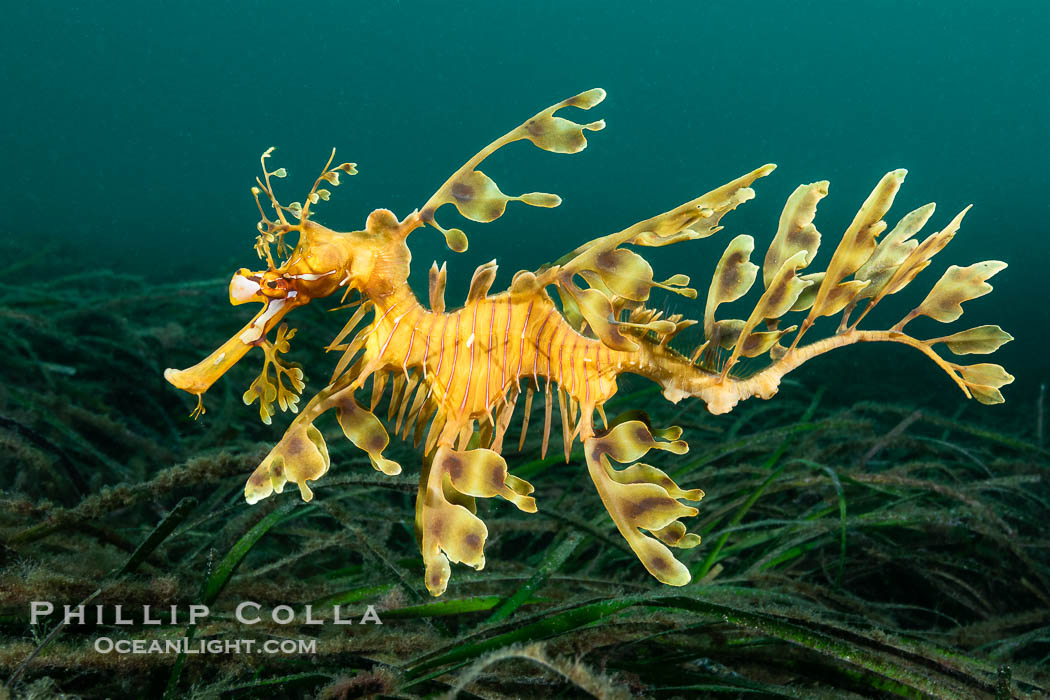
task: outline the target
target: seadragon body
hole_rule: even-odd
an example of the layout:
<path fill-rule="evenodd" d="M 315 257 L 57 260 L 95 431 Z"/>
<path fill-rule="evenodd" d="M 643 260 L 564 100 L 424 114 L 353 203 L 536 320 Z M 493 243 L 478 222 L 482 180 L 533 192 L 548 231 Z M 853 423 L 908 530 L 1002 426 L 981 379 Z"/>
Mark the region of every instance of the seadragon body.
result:
<path fill-rule="evenodd" d="M 769 164 L 669 211 L 583 245 L 550 266 L 516 273 L 507 291 L 489 294 L 496 274 L 495 260 L 476 269 L 463 307 L 445 311 L 445 267 L 431 266 L 428 305 L 419 302 L 407 284 L 411 257 L 406 238 L 425 224 L 441 230 L 452 251 L 466 250 L 466 235 L 436 223 L 435 211 L 450 202 L 468 219 L 485 223 L 501 216 L 509 200 L 548 208 L 561 202 L 554 194 L 532 193 L 509 198 L 476 166 L 503 145 L 523 139 L 552 152 L 575 153 L 586 147 L 584 132 L 602 129 L 605 123 L 577 124 L 554 114 L 565 107 L 589 109 L 605 98 L 602 90 L 591 90 L 552 106 L 486 147 L 454 173 L 424 206 L 401 220 L 386 209 L 371 212 L 362 231 L 339 233 L 310 220 L 310 207 L 331 194 L 322 184 L 338 185 L 340 173 L 355 174 L 355 164 L 326 165 L 304 204 L 279 205 L 270 182 L 286 173 L 265 168 L 252 193 L 267 196 L 277 217 L 271 221 L 260 204 L 258 252 L 270 265 L 264 272 L 239 271 L 230 283 L 231 303 L 262 302 L 264 307 L 242 330 L 194 368 L 164 373 L 175 386 L 200 396 L 253 346 L 264 349 L 264 370 L 244 396 L 246 404 L 259 400 L 262 419 L 268 423 L 275 407 L 297 411 L 303 373 L 279 359 L 294 334 L 280 321 L 293 308 L 336 293 L 358 295 L 356 310 L 328 349 L 342 354 L 328 385 L 309 401 L 249 479 L 244 494 L 252 504 L 295 482 L 306 500 L 313 498 L 309 483 L 325 475 L 331 460 L 315 420 L 332 410 L 347 437 L 385 474 L 400 473 L 400 466 L 382 455 L 391 438 L 374 409 L 391 384 L 387 423 L 395 432 L 423 444 L 424 461 L 416 505 L 416 528 L 431 593 L 438 596 L 446 589 L 452 561 L 482 569 L 487 528 L 475 514 L 475 498 L 501 496 L 526 512 L 536 511 L 532 485 L 510 474 L 503 456 L 505 434 L 519 404 L 524 404 L 519 450 L 524 444 L 535 394 L 545 400 L 542 453 L 547 451 L 556 403 L 567 461 L 575 438 L 582 442 L 589 473 L 616 526 L 649 571 L 664 584 L 684 585 L 691 575 L 667 548 L 698 545 L 680 519 L 698 514 L 686 501 L 700 501 L 703 491 L 682 489 L 660 469 L 637 461 L 653 448 L 681 455 L 687 448 L 678 427 L 656 428 L 638 411 L 607 419 L 603 406 L 616 393 L 618 375 L 633 372 L 659 383 L 668 401 L 700 398 L 712 413 L 727 413 L 742 399 L 774 396 L 782 376 L 813 356 L 857 342 L 888 341 L 914 346 L 945 370 L 967 395 L 989 404 L 1003 401 L 998 389 L 1013 379 L 996 364 L 956 365 L 932 349 L 939 342 L 957 354 L 991 352 L 1012 338 L 996 326 L 983 326 L 928 341 L 904 334 L 904 325 L 921 314 L 947 323 L 963 313 L 959 303 L 992 290 L 986 280 L 1006 265 L 993 260 L 948 270 L 924 302 L 888 331 L 860 331 L 856 324 L 883 298 L 904 288 L 954 236 L 965 210 L 920 243 L 913 238 L 934 212 L 931 204 L 909 213 L 880 241 L 885 216 L 906 172 L 887 173 L 865 202 L 821 273 L 801 274 L 816 255 L 821 236 L 812 223 L 827 182 L 801 186 L 790 196 L 762 266 L 763 291 L 748 319 L 716 319 L 718 305 L 743 297 L 758 277 L 751 236 L 734 237 L 716 266 L 703 315 L 704 341 L 688 356 L 671 347 L 673 336 L 697 322 L 646 308 L 652 287 L 695 298 L 684 274 L 657 283 L 646 260 L 625 246 L 662 246 L 709 236 L 720 230 L 721 217 L 755 195 L 750 184 L 774 170 Z M 818 318 L 842 313 L 835 335 L 804 345 L 799 341 Z M 730 371 L 741 358 L 769 354 L 770 365 L 746 377 Z M 300 236 L 295 247 L 278 266 L 269 247 L 285 252 L 284 237 L 294 231 Z M 782 327 L 781 318 L 790 311 L 807 312 L 799 326 Z M 364 407 L 356 396 L 371 382 L 371 401 Z"/>

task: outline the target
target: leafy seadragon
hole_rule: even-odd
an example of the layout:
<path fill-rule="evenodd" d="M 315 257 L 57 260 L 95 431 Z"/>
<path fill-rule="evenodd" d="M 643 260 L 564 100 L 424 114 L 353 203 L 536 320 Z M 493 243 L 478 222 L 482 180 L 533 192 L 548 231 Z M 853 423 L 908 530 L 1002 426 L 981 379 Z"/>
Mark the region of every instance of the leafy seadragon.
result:
<path fill-rule="evenodd" d="M 595 88 L 547 108 L 484 148 L 453 174 L 422 207 L 401 220 L 385 208 L 371 212 L 362 231 L 336 232 L 312 220 L 313 209 L 356 165 L 327 163 L 304 202 L 282 206 L 270 183 L 287 172 L 266 169 L 271 149 L 262 156 L 263 176 L 252 189 L 261 214 L 256 250 L 269 266 L 261 272 L 237 271 L 229 286 L 230 303 L 262 302 L 264 308 L 237 334 L 195 367 L 164 372 L 170 383 L 199 397 L 196 415 L 204 412 L 200 396 L 254 346 L 265 352 L 263 371 L 244 395 L 245 404 L 258 400 L 263 421 L 269 423 L 275 406 L 297 412 L 303 372 L 281 360 L 294 334 L 281 321 L 291 310 L 337 292 L 359 296 L 357 309 L 327 349 L 341 353 L 330 382 L 305 406 L 247 482 L 244 496 L 252 504 L 294 482 L 305 501 L 312 498 L 310 484 L 327 473 L 331 459 L 315 420 L 332 409 L 345 434 L 385 474 L 399 474 L 401 466 L 382 455 L 390 437 L 373 411 L 392 377 L 388 421 L 396 434 L 413 432 L 417 444 L 426 436 L 414 521 L 432 595 L 445 591 L 452 561 L 482 569 L 487 528 L 475 514 L 475 499 L 500 495 L 526 513 L 537 511 L 531 484 L 510 474 L 502 454 L 507 430 L 520 398 L 525 406 L 519 450 L 524 444 L 535 392 L 545 394 L 542 452 L 547 453 L 554 403 L 558 403 L 566 460 L 574 438 L 582 441 L 589 474 L 614 523 L 649 572 L 664 584 L 685 585 L 691 575 L 667 547 L 691 548 L 701 541 L 680 521 L 699 512 L 682 501 L 700 501 L 702 490 L 681 488 L 661 470 L 638 461 L 652 449 L 681 454 L 688 450 L 678 427 L 656 428 L 638 411 L 607 420 L 603 406 L 617 391 L 617 376 L 629 371 L 657 382 L 670 402 L 699 397 L 714 414 L 729 412 L 742 398 L 772 398 L 786 372 L 829 350 L 859 342 L 883 341 L 907 344 L 929 357 L 969 396 L 989 405 L 1004 401 L 998 389 L 1014 380 L 998 364 L 962 365 L 944 359 L 933 348 L 942 343 L 954 354 L 988 354 L 1013 338 L 997 326 L 986 325 L 925 341 L 907 334 L 904 327 L 920 314 L 948 323 L 962 315 L 961 302 L 989 293 L 988 279 L 1007 266 L 998 260 L 948 268 L 924 301 L 888 330 L 858 330 L 859 322 L 887 296 L 903 290 L 954 237 L 966 210 L 921 242 L 914 238 L 935 211 L 932 203 L 906 214 L 886 236 L 884 219 L 907 172 L 898 169 L 884 176 L 858 211 L 822 272 L 807 272 L 822 238 L 813 223 L 818 202 L 829 193 L 826 180 L 798 187 L 788 199 L 761 267 L 762 292 L 747 319 L 718 319 L 719 305 L 744 297 L 759 276 L 760 267 L 750 261 L 755 241 L 745 234 L 732 239 L 715 268 L 705 307 L 702 344 L 687 356 L 670 347 L 673 336 L 697 322 L 646 307 L 653 287 L 696 298 L 685 274 L 657 282 L 646 259 L 626 246 L 664 246 L 707 237 L 719 231 L 722 216 L 753 197 L 752 183 L 775 169 L 768 164 L 671 210 L 585 244 L 537 272 L 518 271 L 506 292 L 489 294 L 497 269 L 494 261 L 476 269 L 463 307 L 445 311 L 446 266 L 430 268 L 429 309 L 409 289 L 409 233 L 427 224 L 442 232 L 451 251 L 464 252 L 468 242 L 462 230 L 442 227 L 434 216 L 447 203 L 473 222 L 491 222 L 501 216 L 510 200 L 541 207 L 557 207 L 561 198 L 545 192 L 508 196 L 477 166 L 501 147 L 523 139 L 554 153 L 577 153 L 587 146 L 584 132 L 604 129 L 604 121 L 579 124 L 555 114 L 565 108 L 591 109 L 603 100 L 606 92 Z M 834 335 L 805 345 L 800 341 L 819 318 L 838 314 L 842 316 Z M 740 358 L 770 357 L 769 365 L 744 377 L 731 372 Z M 365 409 L 354 396 L 371 379 L 371 406 Z M 786 326 L 781 319 L 790 312 L 806 312 L 799 325 Z M 297 232 L 297 245 L 289 252 L 285 237 Z M 259 200 L 262 194 L 274 211 L 271 220 Z"/>

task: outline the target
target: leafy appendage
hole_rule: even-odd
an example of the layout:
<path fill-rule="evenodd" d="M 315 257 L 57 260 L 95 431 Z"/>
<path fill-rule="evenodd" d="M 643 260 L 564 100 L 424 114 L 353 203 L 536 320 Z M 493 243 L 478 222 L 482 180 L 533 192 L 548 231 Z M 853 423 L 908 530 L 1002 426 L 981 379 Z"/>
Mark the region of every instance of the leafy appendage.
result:
<path fill-rule="evenodd" d="M 942 342 L 946 344 L 951 352 L 957 355 L 972 354 L 989 354 L 994 352 L 1000 347 L 1014 338 L 997 325 L 985 325 L 928 341 L 931 345 Z"/>
<path fill-rule="evenodd" d="M 811 308 L 813 304 L 825 274 L 824 272 L 817 272 L 799 276 L 800 279 L 808 283 L 796 300 L 795 304 L 791 307 L 790 311 L 805 311 Z"/>
<path fill-rule="evenodd" d="M 828 194 L 828 181 L 821 181 L 799 186 L 789 197 L 781 214 L 777 231 L 767 250 L 762 267 L 764 291 L 747 320 L 734 319 L 714 321 L 714 309 L 720 302 L 737 300 L 747 292 L 757 273 L 757 267 L 748 261 L 755 243 L 750 236 L 739 236 L 730 243 L 714 273 L 705 316 L 705 347 L 719 346 L 732 352 L 722 371 L 722 376 L 727 375 L 740 356 L 757 357 L 769 351 L 775 359 L 785 350 L 778 342 L 797 327 L 779 328 L 779 319 L 789 311 L 801 311 L 811 308 L 826 277 L 824 272 L 801 275 L 797 273 L 814 261 L 822 236 L 813 223 L 818 203 Z M 748 283 L 728 296 L 719 291 L 725 287 L 727 279 Z M 769 331 L 755 330 L 764 321 Z"/>
<path fill-rule="evenodd" d="M 373 467 L 378 471 L 388 475 L 396 475 L 401 473 L 401 466 L 396 462 L 382 456 L 382 452 L 389 445 L 389 436 L 381 421 L 372 412 L 360 407 L 350 391 L 343 391 L 335 394 L 326 401 L 324 405 L 336 408 L 337 420 L 345 436 L 357 447 L 366 452 Z"/>
<path fill-rule="evenodd" d="M 768 351 L 787 333 L 793 331 L 795 327 L 765 332 L 752 332 L 762 320 L 777 320 L 793 308 L 803 290 L 813 283 L 799 277 L 796 272 L 805 266 L 809 253 L 805 250 L 799 250 L 782 263 L 778 271 L 771 280 L 739 333 L 739 340 L 723 370 L 723 377 L 727 374 L 741 354 L 747 357 L 756 357 Z"/>
<path fill-rule="evenodd" d="M 709 343 L 729 349 L 735 345 L 744 326 L 744 320 L 732 319 L 721 321 L 715 321 L 715 312 L 720 304 L 733 302 L 744 296 L 750 289 L 757 278 L 759 267 L 749 261 L 754 248 L 754 238 L 747 235 L 739 235 L 728 244 L 715 268 L 705 307 L 704 332 Z"/>
<path fill-rule="evenodd" d="M 287 482 L 297 483 L 304 501 L 311 501 L 313 494 L 307 482 L 317 480 L 326 473 L 330 465 L 329 453 L 324 438 L 313 423 L 326 411 L 336 408 L 336 416 L 345 436 L 359 448 L 366 452 L 374 468 L 388 476 L 401 473 L 401 466 L 381 454 L 390 441 L 386 429 L 374 414 L 358 405 L 347 380 L 343 385 L 330 385 L 313 397 L 301 413 L 291 424 L 280 441 L 260 464 L 249 479 L 245 488 L 245 498 L 251 505 L 275 493 L 281 493 Z"/>
<path fill-rule="evenodd" d="M 1006 372 L 1003 367 L 995 364 L 984 363 L 968 366 L 952 365 L 959 371 L 963 381 L 976 399 L 983 404 L 996 404 L 1003 403 L 1004 399 L 999 391 L 1002 386 L 1013 382 L 1014 377 Z"/>
<path fill-rule="evenodd" d="M 630 336 L 653 332 L 665 339 L 695 322 L 690 320 L 674 323 L 666 319 L 639 322 L 634 318 L 623 322 L 621 314 L 643 309 L 652 289 L 658 287 L 694 299 L 697 291 L 687 286 L 691 280 L 685 275 L 677 274 L 661 282 L 654 280 L 652 268 L 639 254 L 619 247 L 623 245 L 661 246 L 708 237 L 721 229 L 720 221 L 723 216 L 755 196 L 750 185 L 757 179 L 770 173 L 776 166 L 766 165 L 669 211 L 638 223 L 622 231 L 593 240 L 579 247 L 536 275 L 541 285 L 555 284 L 568 319 L 579 331 L 589 331 L 611 348 L 630 351 L 638 348 L 637 343 Z M 588 287 L 580 287 L 576 279 L 582 279 Z"/>
<path fill-rule="evenodd" d="M 912 238 L 922 229 L 934 212 L 936 206 L 931 202 L 905 215 L 877 246 L 875 251 L 855 275 L 856 279 L 870 283 L 858 294 L 858 299 L 874 297 L 884 289 L 895 271 L 920 243 Z"/>
<path fill-rule="evenodd" d="M 293 424 L 252 474 L 245 487 L 245 497 L 248 504 L 253 504 L 275 492 L 280 494 L 288 481 L 298 485 L 303 501 L 311 501 L 314 494 L 306 482 L 317 480 L 328 471 L 330 460 L 326 444 L 319 430 L 310 423 L 298 425 Z"/>
<path fill-rule="evenodd" d="M 987 280 L 1008 266 L 1002 261 L 983 261 L 964 268 L 952 265 L 935 285 L 924 301 L 903 321 L 895 329 L 902 329 L 906 322 L 915 316 L 924 315 L 943 323 L 956 321 L 963 314 L 962 302 L 988 294 L 993 289 Z"/>
<path fill-rule="evenodd" d="M 688 286 L 690 278 L 679 274 L 661 282 L 653 279 L 653 272 L 648 262 L 635 252 L 624 249 L 620 245 L 659 246 L 706 237 L 720 230 L 720 217 L 754 196 L 749 184 L 772 171 L 775 166 L 768 165 L 664 213 L 638 223 L 622 231 L 588 242 L 537 274 L 539 286 L 555 285 L 567 320 L 580 332 L 589 332 L 613 349 L 634 350 L 639 346 L 630 336 L 653 332 L 663 341 L 695 322 L 686 319 L 677 324 L 666 319 L 643 323 L 621 319 L 622 313 L 643 309 L 653 286 L 695 299 L 696 291 Z M 601 102 L 606 93 L 597 89 L 579 94 L 543 111 L 483 149 L 452 175 L 421 209 L 419 217 L 442 232 L 450 249 L 461 253 L 468 246 L 465 234 L 459 229 L 445 229 L 435 221 L 435 211 L 445 204 L 453 204 L 465 218 L 484 223 L 502 216 L 509 201 L 519 200 L 534 206 L 556 206 L 561 200 L 554 195 L 534 193 L 514 197 L 504 194 L 489 176 L 477 169 L 483 160 L 500 148 L 517 140 L 529 140 L 542 149 L 560 153 L 575 153 L 586 147 L 585 131 L 602 129 L 604 121 L 579 124 L 554 115 L 560 109 L 571 106 L 587 110 Z"/>
<path fill-rule="evenodd" d="M 259 257 L 267 260 L 271 269 L 277 269 L 270 250 L 270 245 L 276 243 L 279 258 L 287 260 L 290 250 L 285 241 L 285 236 L 292 231 L 302 231 L 301 224 L 309 219 L 311 206 L 321 200 L 328 201 L 331 195 L 330 190 L 319 186 L 324 183 L 339 187 L 340 172 L 351 176 L 357 174 L 356 163 L 342 163 L 334 168 L 330 167 L 335 155 L 334 147 L 325 166 L 305 199 L 305 204 L 295 201 L 286 206 L 279 203 L 273 189 L 271 178 L 286 178 L 288 173 L 284 167 L 269 171 L 266 163 L 275 149 L 271 146 L 262 155 L 260 159 L 263 178 L 256 178 L 257 186 L 252 186 L 251 191 L 260 213 L 260 219 L 256 227 L 259 233 L 256 240 L 255 249 Z M 259 199 L 264 192 L 276 216 L 276 221 L 269 219 Z M 285 214 L 291 214 L 300 224 L 291 224 Z"/>
<path fill-rule="evenodd" d="M 818 202 L 828 193 L 827 181 L 799 187 L 788 199 L 763 265 L 764 292 L 746 321 L 735 319 L 715 321 L 717 305 L 743 297 L 758 272 L 749 259 L 754 244 L 750 236 L 739 236 L 730 242 L 714 273 L 706 305 L 704 347 L 719 345 L 733 352 L 721 371 L 722 380 L 739 357 L 754 357 L 768 351 L 774 364 L 756 374 L 753 384 L 765 398 L 775 393 L 780 377 L 809 358 L 834 348 L 861 341 L 886 341 L 902 343 L 919 349 L 942 368 L 965 392 L 984 404 L 1003 401 L 998 389 L 1014 379 L 997 365 L 962 366 L 943 360 L 932 348 L 942 342 L 955 354 L 989 354 L 1013 338 L 997 326 L 984 326 L 929 340 L 920 340 L 902 332 L 906 324 L 921 314 L 945 323 L 957 320 L 963 314 L 962 302 L 988 294 L 993 289 L 986 281 L 1007 266 L 1001 261 L 985 261 L 965 267 L 950 266 L 920 305 L 887 331 L 858 331 L 858 324 L 882 299 L 905 288 L 954 237 L 969 206 L 956 215 L 945 228 L 920 242 L 913 239 L 935 212 L 931 203 L 906 214 L 882 241 L 877 239 L 886 226 L 883 220 L 905 176 L 905 170 L 895 170 L 883 177 L 851 222 L 823 272 L 800 274 L 813 260 L 821 238 L 813 223 Z M 817 318 L 843 312 L 834 337 L 799 348 L 799 341 Z M 782 337 L 796 328 L 779 328 L 780 319 L 788 313 L 809 310 L 789 348 L 779 344 Z M 852 325 L 848 317 L 859 302 L 868 301 Z M 737 399 L 731 399 L 718 409 L 727 411 Z M 768 331 L 756 331 L 764 320 Z"/>
<path fill-rule="evenodd" d="M 921 314 L 943 323 L 953 322 L 963 315 L 962 302 L 983 296 L 993 290 L 987 280 L 1008 266 L 1002 261 L 984 261 L 966 267 L 950 266 L 920 305 L 913 310 L 894 326 L 891 332 L 900 333 L 908 322 Z M 941 367 L 980 403 L 995 404 L 1005 402 L 998 389 L 1014 380 L 1000 365 L 984 364 L 966 366 L 945 362 Z M 989 354 L 1014 338 L 997 326 L 982 326 L 945 337 L 925 341 L 914 340 L 933 354 L 932 345 L 943 341 L 954 354 Z"/>
<path fill-rule="evenodd" d="M 901 169 L 886 174 L 866 200 L 847 229 L 832 256 L 807 318 L 803 321 L 803 329 L 812 324 L 817 317 L 834 315 L 856 300 L 864 288 L 870 285 L 870 280 L 859 279 L 843 282 L 846 277 L 855 273 L 870 259 L 877 246 L 876 239 L 887 226 L 882 218 L 889 209 L 906 175 L 906 170 Z"/>
<path fill-rule="evenodd" d="M 960 227 L 962 219 L 969 210 L 968 205 L 954 217 L 944 229 L 929 236 L 912 249 L 899 264 L 886 270 L 887 279 L 882 288 L 873 294 L 864 310 L 851 327 L 856 328 L 867 313 L 871 311 L 883 298 L 901 291 L 923 270 L 930 265 L 930 260 L 952 240 Z"/>
<path fill-rule="evenodd" d="M 484 148 L 452 175 L 427 202 L 420 211 L 420 218 L 444 234 L 449 249 L 460 253 L 466 250 L 468 243 L 465 233 L 459 228 L 446 229 L 436 222 L 435 215 L 438 209 L 445 204 L 453 204 L 465 218 L 482 223 L 491 222 L 503 215 L 509 201 L 520 201 L 531 206 L 550 208 L 558 206 L 562 200 L 556 195 L 538 192 L 512 196 L 504 194 L 490 177 L 477 168 L 487 157 L 507 144 L 522 140 L 529 140 L 539 148 L 556 153 L 578 153 L 588 145 L 583 131 L 597 131 L 604 128 L 604 120 L 581 124 L 554 115 L 561 108 L 572 107 L 588 110 L 600 103 L 605 97 L 605 90 L 592 89 L 565 100 L 542 111 Z"/>
<path fill-rule="evenodd" d="M 434 453 L 425 477 L 426 488 L 421 490 L 416 506 L 416 526 L 426 570 L 425 583 L 431 595 L 440 596 L 445 590 L 451 573 L 450 562 L 465 564 L 479 570 L 485 566 L 484 547 L 488 532 L 486 526 L 475 514 L 474 499 L 501 496 L 526 513 L 536 512 L 535 500 L 530 495 L 534 489 L 529 483 L 508 473 L 506 462 L 498 453 L 488 449 L 456 450 L 440 444 Z"/>
<path fill-rule="evenodd" d="M 767 251 L 763 266 L 763 283 L 768 288 L 784 262 L 804 250 L 806 255 L 803 266 L 809 266 L 818 251 L 821 236 L 813 223 L 819 201 L 828 194 L 828 180 L 800 186 L 789 196 L 781 215 L 777 232 Z"/>
<path fill-rule="evenodd" d="M 688 549 L 700 543 L 699 535 L 687 534 L 684 524 L 678 519 L 697 515 L 697 508 L 682 504 L 680 500 L 699 501 L 705 494 L 699 489 L 683 490 L 664 472 L 647 464 L 637 463 L 617 471 L 609 460 L 623 464 L 635 462 L 652 449 L 659 449 L 682 455 L 689 449 L 685 441 L 677 440 L 682 431 L 676 427 L 654 432 L 643 420 L 628 420 L 618 423 L 614 419 L 612 428 L 606 434 L 585 440 L 585 452 L 589 473 L 614 523 L 648 571 L 661 582 L 671 585 L 685 585 L 691 579 L 688 569 L 676 559 L 666 545 Z M 667 440 L 659 441 L 654 438 L 654 433 Z"/>
<path fill-rule="evenodd" d="M 245 404 L 250 405 L 258 398 L 261 422 L 269 425 L 275 412 L 274 403 L 276 401 L 281 410 L 297 413 L 302 391 L 305 387 L 302 370 L 297 366 L 285 365 L 277 355 L 289 352 L 289 340 L 295 336 L 296 329 L 288 330 L 287 324 L 282 323 L 278 328 L 274 342 L 264 341 L 261 346 L 265 354 L 263 369 L 242 397 Z M 269 369 L 272 365 L 274 372 L 273 380 L 269 375 Z M 291 387 L 286 387 L 284 381 L 285 377 Z"/>

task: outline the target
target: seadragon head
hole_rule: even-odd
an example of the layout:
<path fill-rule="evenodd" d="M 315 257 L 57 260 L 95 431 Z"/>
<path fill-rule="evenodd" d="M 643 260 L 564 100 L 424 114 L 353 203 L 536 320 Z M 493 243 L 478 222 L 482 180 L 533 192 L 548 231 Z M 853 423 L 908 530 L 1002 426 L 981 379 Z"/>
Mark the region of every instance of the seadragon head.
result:
<path fill-rule="evenodd" d="M 392 293 L 407 280 L 411 258 L 405 239 L 410 232 L 424 223 L 415 211 L 402 222 L 389 210 L 377 209 L 368 216 L 363 230 L 338 232 L 311 220 L 311 205 L 330 199 L 331 191 L 321 185 L 339 186 L 341 174 L 356 175 L 356 163 L 344 163 L 331 168 L 334 151 L 303 203 L 280 204 L 273 192 L 271 179 L 287 177 L 286 169 L 268 170 L 266 162 L 272 151 L 271 147 L 261 157 L 263 176 L 252 189 L 261 217 L 257 225 L 256 254 L 268 264 L 267 268 L 256 272 L 244 267 L 234 273 L 229 286 L 229 301 L 234 305 L 256 302 L 263 306 L 240 331 L 198 364 L 185 370 L 166 369 L 164 377 L 176 387 L 199 397 L 194 417 L 204 412 L 201 396 L 253 347 L 261 347 L 267 355 L 263 372 L 244 396 L 246 404 L 259 397 L 262 417 L 268 423 L 274 400 L 283 408 L 295 408 L 302 386 L 302 371 L 282 364 L 277 355 L 286 351 L 294 330 L 289 331 L 280 322 L 291 310 L 341 291 L 344 300 L 352 291 L 374 298 Z M 259 198 L 265 193 L 276 217 L 269 218 Z M 268 366 L 275 366 L 276 381 L 268 379 Z M 299 237 L 293 249 L 287 244 L 291 233 Z M 266 336 L 277 327 L 276 340 L 272 344 Z M 284 386 L 282 377 L 291 384 L 291 390 Z"/>

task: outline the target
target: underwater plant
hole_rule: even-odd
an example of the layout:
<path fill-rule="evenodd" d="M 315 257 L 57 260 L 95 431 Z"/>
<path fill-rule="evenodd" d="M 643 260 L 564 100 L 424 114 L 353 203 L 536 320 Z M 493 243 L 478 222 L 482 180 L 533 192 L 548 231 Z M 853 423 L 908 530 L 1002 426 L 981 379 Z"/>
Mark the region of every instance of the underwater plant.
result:
<path fill-rule="evenodd" d="M 271 148 L 262 155 L 263 176 L 252 189 L 261 214 L 256 250 L 267 270 L 238 270 L 228 287 L 231 304 L 261 302 L 264 308 L 234 336 L 193 368 L 164 371 L 168 382 L 199 397 L 194 416 L 204 413 L 202 394 L 254 346 L 265 353 L 263 370 L 244 395 L 246 405 L 258 401 L 261 419 L 269 424 L 276 407 L 300 413 L 248 480 L 244 497 L 253 504 L 295 482 L 304 500 L 313 498 L 309 483 L 326 474 L 331 458 L 315 420 L 333 408 L 344 434 L 386 475 L 400 474 L 401 466 L 383 455 L 390 435 L 374 412 L 389 382 L 392 386 L 387 420 L 395 432 L 425 445 L 414 518 L 429 591 L 436 596 L 446 591 L 452 561 L 482 569 L 487 528 L 476 515 L 475 498 L 502 496 L 527 513 L 537 510 L 531 484 L 510 474 L 503 456 L 504 438 L 520 398 L 525 406 L 519 449 L 524 445 L 535 392 L 544 392 L 543 454 L 549 443 L 554 402 L 558 403 L 566 460 L 575 439 L 582 441 L 589 475 L 616 526 L 648 571 L 664 584 L 685 585 L 691 574 L 667 547 L 694 548 L 701 540 L 680 519 L 695 516 L 703 491 L 682 489 L 659 468 L 638 462 L 652 449 L 681 454 L 688 449 L 677 426 L 658 428 L 642 412 L 630 411 L 608 419 L 604 410 L 622 373 L 635 373 L 656 382 L 669 402 L 698 397 L 715 414 L 729 412 L 741 399 L 775 396 L 783 375 L 827 351 L 860 342 L 886 341 L 905 344 L 922 352 L 950 376 L 966 395 L 988 405 L 1004 401 L 999 389 L 1014 379 L 998 365 L 983 363 L 964 366 L 944 359 L 933 347 L 943 344 L 954 354 L 989 354 L 1013 338 L 997 326 L 987 325 L 924 341 L 904 332 L 906 325 L 921 314 L 947 324 L 962 316 L 961 303 L 992 291 L 987 280 L 1007 265 L 996 260 L 949 268 L 922 302 L 888 330 L 859 330 L 860 321 L 883 299 L 904 289 L 953 238 L 968 208 L 921 242 L 914 238 L 935 212 L 931 203 L 907 214 L 884 236 L 886 214 L 907 172 L 897 169 L 883 176 L 842 236 L 823 272 L 804 272 L 816 256 L 822 237 L 813 223 L 819 201 L 829 192 L 826 180 L 798 187 L 789 198 L 762 264 L 762 291 L 747 319 L 717 319 L 720 305 L 741 299 L 757 281 L 760 267 L 750 261 L 755 239 L 743 234 L 732 239 L 715 267 L 705 306 L 702 342 L 687 355 L 672 348 L 673 337 L 699 322 L 646 307 L 654 286 L 692 299 L 697 296 L 683 273 L 657 282 L 648 261 L 627 246 L 665 246 L 710 236 L 721 230 L 721 217 L 755 196 L 750 186 L 776 167 L 768 164 L 668 211 L 582 245 L 552 264 L 515 274 L 508 290 L 490 295 L 497 268 L 494 260 L 475 270 L 464 306 L 449 312 L 445 306 L 446 265 L 430 268 L 429 309 L 409 289 L 409 233 L 428 224 L 443 233 L 451 251 L 467 250 L 464 231 L 439 225 L 434 215 L 446 203 L 474 222 L 490 222 L 502 216 L 510 200 L 541 207 L 558 206 L 559 196 L 537 192 L 508 196 L 477 166 L 503 146 L 523 139 L 554 153 L 577 153 L 588 145 L 584 132 L 602 130 L 604 121 L 579 124 L 555 114 L 566 107 L 590 110 L 604 99 L 605 91 L 595 88 L 549 107 L 485 147 L 450 177 L 422 207 L 401 220 L 384 208 L 371 212 L 362 231 L 337 232 L 312 220 L 313 206 L 329 199 L 341 176 L 357 173 L 353 162 L 332 167 L 334 151 L 304 201 L 280 205 L 271 180 L 287 176 L 285 169 L 267 170 Z M 354 312 L 327 349 L 341 353 L 330 381 L 298 412 L 303 370 L 283 361 L 295 333 L 281 321 L 291 310 L 340 291 Z M 819 318 L 842 315 L 834 335 L 806 344 L 800 341 Z M 769 355 L 769 365 L 744 375 L 736 371 L 741 359 Z M 371 406 L 363 407 L 354 396 L 371 379 Z M 787 326 L 781 320 L 791 312 L 806 313 L 799 324 Z M 259 196 L 268 198 L 275 219 L 268 216 Z M 299 235 L 293 249 L 285 239 L 292 231 Z"/>

